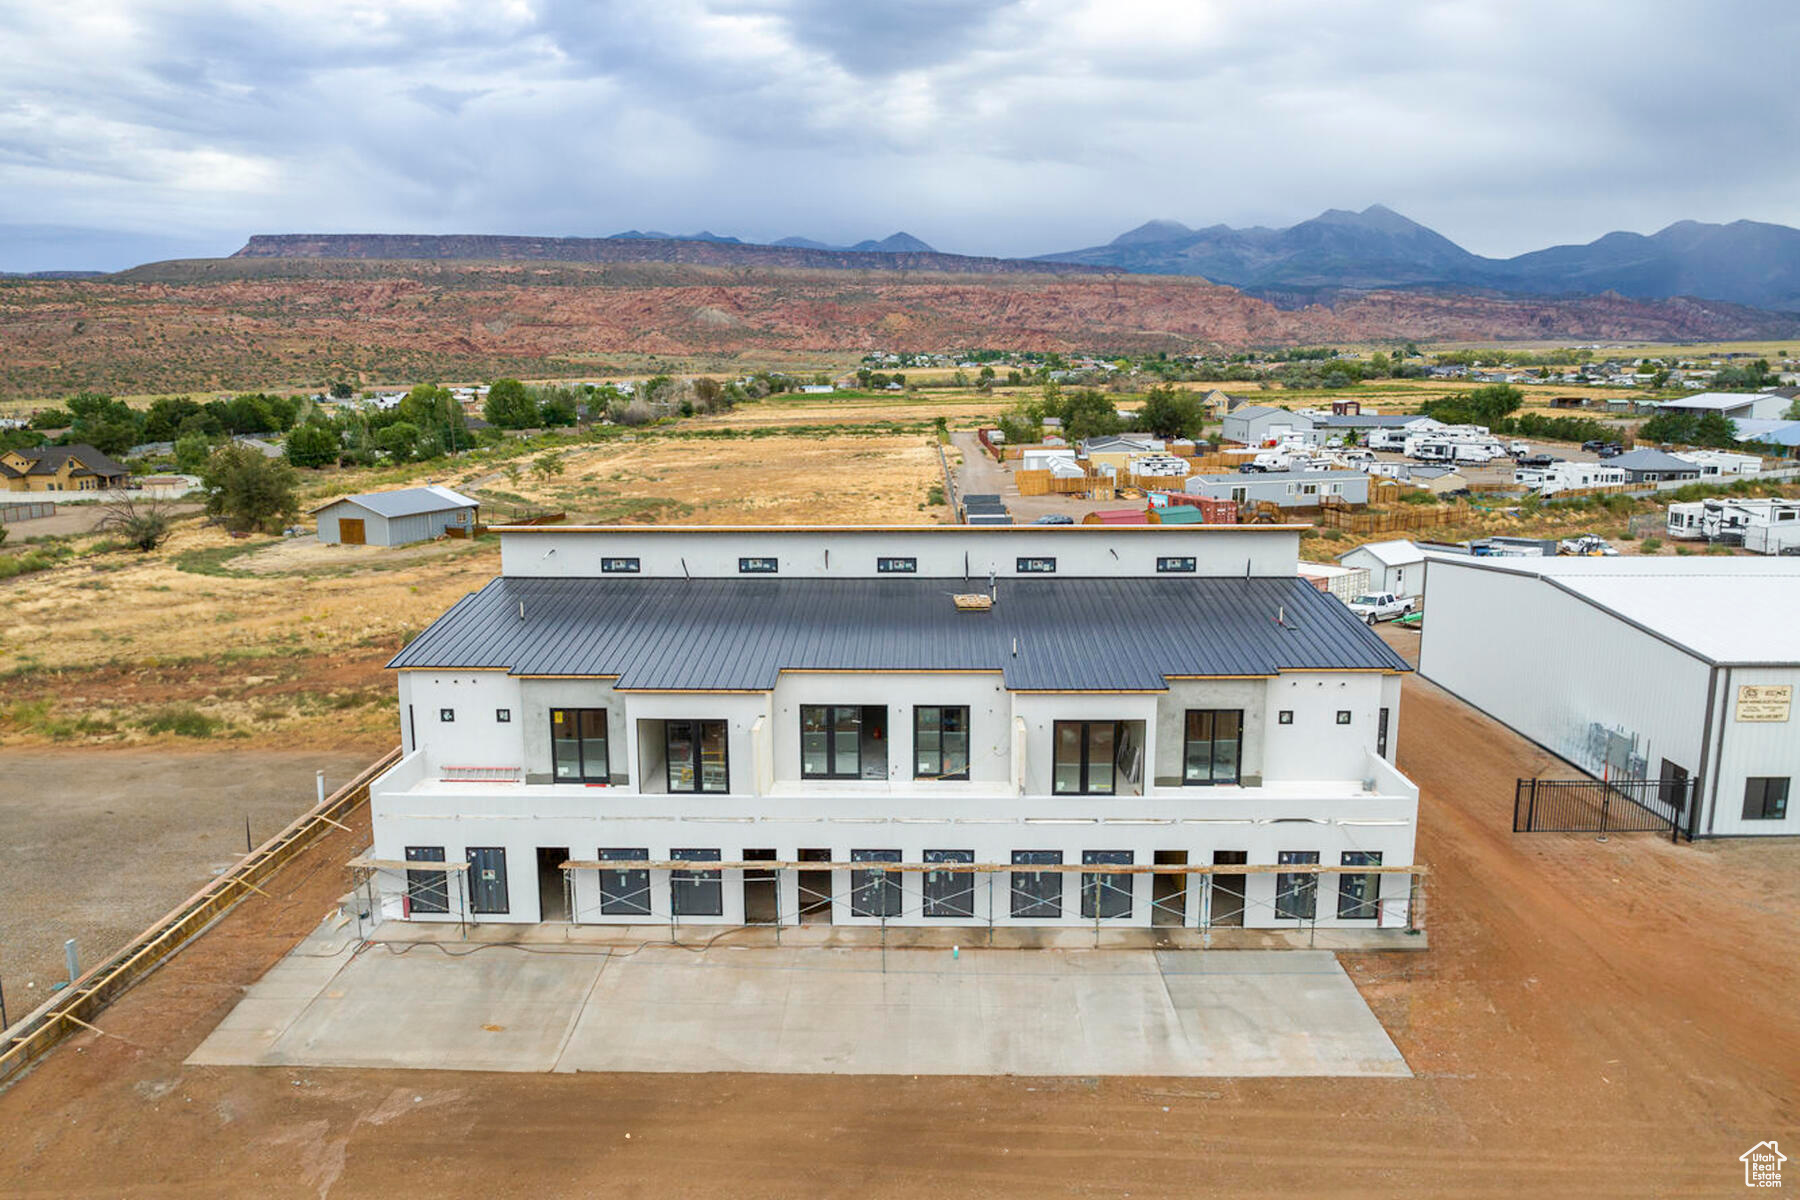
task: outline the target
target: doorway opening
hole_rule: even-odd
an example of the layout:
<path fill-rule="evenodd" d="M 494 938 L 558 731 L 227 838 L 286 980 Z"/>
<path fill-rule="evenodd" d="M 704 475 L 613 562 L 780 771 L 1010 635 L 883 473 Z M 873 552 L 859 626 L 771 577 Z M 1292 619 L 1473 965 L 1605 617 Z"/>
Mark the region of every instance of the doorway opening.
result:
<path fill-rule="evenodd" d="M 537 848 L 538 891 L 540 908 L 540 922 L 569 922 L 571 917 L 561 864 L 570 860 L 569 847 Z"/>
<path fill-rule="evenodd" d="M 798 915 L 801 923 L 832 923 L 832 873 L 828 870 L 801 870 L 797 872 L 798 892 Z M 803 848 L 798 851 L 797 860 L 803 862 L 831 862 L 830 848 Z"/>
<path fill-rule="evenodd" d="M 743 903 L 745 924 L 775 924 L 779 922 L 778 873 L 772 869 L 746 869 L 743 873 Z M 776 850 L 767 848 L 744 849 L 742 856 L 744 862 L 775 861 L 777 857 Z"/>
<path fill-rule="evenodd" d="M 1151 922 L 1153 927 L 1178 927 L 1186 924 L 1186 901 L 1189 877 L 1182 874 L 1153 874 Z M 1155 865 L 1187 865 L 1189 854 L 1185 851 L 1154 851 L 1153 861 Z"/>
<path fill-rule="evenodd" d="M 1212 877 L 1210 924 L 1214 926 L 1242 927 L 1244 923 L 1247 875 L 1242 873 L 1215 874 Z M 1213 865 L 1247 865 L 1247 851 L 1214 851 Z"/>

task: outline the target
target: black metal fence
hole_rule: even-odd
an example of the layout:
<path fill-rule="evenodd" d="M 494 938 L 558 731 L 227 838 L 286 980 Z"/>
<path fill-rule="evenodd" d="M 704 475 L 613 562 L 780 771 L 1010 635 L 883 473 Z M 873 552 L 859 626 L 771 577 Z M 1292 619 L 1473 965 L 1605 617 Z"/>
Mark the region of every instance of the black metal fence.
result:
<path fill-rule="evenodd" d="M 1685 836 L 1692 841 L 1695 814 L 1693 779 L 1614 780 L 1521 778 L 1516 781 L 1513 832 L 1618 832 L 1639 831 L 1668 832 L 1674 840 Z"/>

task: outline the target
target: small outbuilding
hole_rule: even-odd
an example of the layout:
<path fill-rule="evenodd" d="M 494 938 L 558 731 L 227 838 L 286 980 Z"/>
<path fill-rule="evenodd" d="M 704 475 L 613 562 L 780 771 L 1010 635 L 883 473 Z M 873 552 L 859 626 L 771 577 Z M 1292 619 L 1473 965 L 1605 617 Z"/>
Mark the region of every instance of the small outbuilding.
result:
<path fill-rule="evenodd" d="M 330 502 L 311 511 L 317 526 L 317 538 L 321 543 L 360 545 L 397 546 L 436 538 L 452 527 L 473 532 L 477 524 L 479 502 L 442 486 L 429 486 L 355 495 Z"/>
<path fill-rule="evenodd" d="M 1369 589 L 1375 592 L 1390 592 L 1403 598 L 1420 595 L 1423 585 L 1425 554 L 1418 545 L 1409 540 L 1400 539 L 1368 543 L 1338 556 L 1338 561 L 1343 567 L 1366 570 Z"/>

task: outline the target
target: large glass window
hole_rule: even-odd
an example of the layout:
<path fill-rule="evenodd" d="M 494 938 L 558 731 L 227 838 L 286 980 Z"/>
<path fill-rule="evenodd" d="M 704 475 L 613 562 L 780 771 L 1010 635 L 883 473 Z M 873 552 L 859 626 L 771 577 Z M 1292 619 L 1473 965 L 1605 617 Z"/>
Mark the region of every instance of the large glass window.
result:
<path fill-rule="evenodd" d="M 719 916 L 723 915 L 722 900 L 722 872 L 718 870 L 670 871 L 671 900 L 673 913 L 678 916 Z M 717 862 L 721 860 L 721 851 L 717 849 L 673 849 L 670 857 L 676 860 L 706 862 Z"/>
<path fill-rule="evenodd" d="M 1275 914 L 1278 919 L 1309 920 L 1314 918 L 1316 910 L 1317 875 L 1313 872 L 1283 872 L 1276 875 L 1276 899 Z M 1320 861 L 1319 851 L 1279 851 L 1278 865 L 1317 865 Z"/>
<path fill-rule="evenodd" d="M 601 899 L 600 908 L 601 915 L 649 915 L 651 910 L 649 899 L 649 872 L 645 869 L 603 869 L 599 873 Z M 650 860 L 648 849 L 644 847 L 627 848 L 600 848 L 597 855 L 601 861 L 616 862 L 642 862 Z"/>
<path fill-rule="evenodd" d="M 1010 872 L 1011 912 L 1013 918 L 1060 919 L 1062 906 L 1062 873 L 1052 871 L 1016 871 Z M 1061 851 L 1013 851 L 1012 862 L 1015 866 L 1046 865 L 1061 865 L 1063 858 Z"/>
<path fill-rule="evenodd" d="M 1086 919 L 1130 918 L 1133 906 L 1133 874 L 1127 873 L 1084 872 L 1081 877 L 1081 916 Z M 1130 865 L 1133 861 L 1133 853 L 1129 851 L 1084 851 L 1082 857 L 1083 865 Z"/>
<path fill-rule="evenodd" d="M 724 793 L 729 791 L 728 746 L 728 723 L 723 720 L 671 720 L 664 723 L 667 787 L 670 792 Z"/>
<path fill-rule="evenodd" d="M 801 732 L 802 774 L 803 778 L 882 779 L 887 778 L 886 709 L 880 706 L 828 706 L 806 705 L 801 707 Z"/>
<path fill-rule="evenodd" d="M 903 895 L 900 873 L 877 870 L 853 870 L 851 874 L 852 898 L 851 915 L 865 917 L 897 917 L 901 915 Z M 854 850 L 850 851 L 852 862 L 897 863 L 901 861 L 901 852 L 897 850 Z"/>
<path fill-rule="evenodd" d="M 1053 794 L 1113 794 L 1115 790 L 1115 757 L 1118 729 L 1118 722 L 1059 722 L 1054 723 Z"/>
<path fill-rule="evenodd" d="M 1242 710 L 1187 710 L 1185 720 L 1184 765 L 1183 784 L 1196 785 L 1235 784 L 1239 782 L 1242 739 Z"/>
<path fill-rule="evenodd" d="M 1761 819 L 1778 820 L 1785 818 L 1789 791 L 1790 778 L 1785 777 L 1751 777 L 1746 780 L 1746 785 L 1743 820 Z"/>
<path fill-rule="evenodd" d="M 914 735 L 915 779 L 969 779 L 970 711 L 967 706 L 919 706 L 914 708 Z"/>
<path fill-rule="evenodd" d="M 449 912 L 447 871 L 439 870 L 407 870 L 407 895 L 410 913 L 445 913 Z M 440 846 L 409 846 L 404 849 L 407 862 L 434 863 L 445 863 L 445 849 Z"/>
<path fill-rule="evenodd" d="M 610 782 L 607 738 L 607 714 L 605 709 L 551 709 L 554 775 L 560 781 Z"/>
<path fill-rule="evenodd" d="M 973 871 L 934 870 L 923 873 L 923 915 L 927 917 L 972 917 L 974 913 L 974 895 L 975 881 Z M 923 861 L 927 864 L 966 864 L 975 862 L 973 850 L 928 850 L 924 851 Z"/>
<path fill-rule="evenodd" d="M 1373 920 L 1378 914 L 1379 874 L 1363 872 L 1348 873 L 1340 874 L 1337 910 L 1338 918 L 1348 920 Z M 1381 866 L 1382 852 L 1360 851 L 1343 851 L 1340 861 L 1344 867 L 1367 866 Z"/>

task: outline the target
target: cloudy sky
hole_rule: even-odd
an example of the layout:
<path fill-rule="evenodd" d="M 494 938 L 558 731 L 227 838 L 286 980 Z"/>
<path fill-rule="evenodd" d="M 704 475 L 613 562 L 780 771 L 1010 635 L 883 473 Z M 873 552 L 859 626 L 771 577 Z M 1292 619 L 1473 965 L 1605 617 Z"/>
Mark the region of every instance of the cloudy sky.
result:
<path fill-rule="evenodd" d="M 1094 245 L 1153 216 L 1202 224 L 1288 224 L 1327 208 L 1386 203 L 1479 253 L 1508 254 L 1624 228 L 1648 233 L 1676 219 L 1800 221 L 1800 100 L 1780 56 L 1800 32 L 1800 5 L 1788 0 L 792 0 L 211 0 L 0 0 L 0 269 L 112 268 L 156 258 L 230 253 L 252 232 L 462 232 L 603 235 L 630 228 L 847 242 L 904 229 L 947 251 L 1023 255 Z"/>

